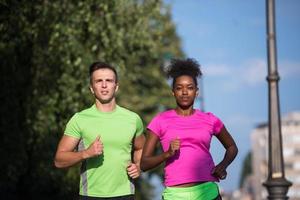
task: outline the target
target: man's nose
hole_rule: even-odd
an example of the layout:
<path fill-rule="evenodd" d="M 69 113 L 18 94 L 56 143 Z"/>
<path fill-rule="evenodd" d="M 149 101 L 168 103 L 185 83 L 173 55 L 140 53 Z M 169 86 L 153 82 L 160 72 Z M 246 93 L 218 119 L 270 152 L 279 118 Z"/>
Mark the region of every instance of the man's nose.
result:
<path fill-rule="evenodd" d="M 106 81 L 103 81 L 102 83 L 102 87 L 105 88 L 107 87 L 107 85 Z"/>

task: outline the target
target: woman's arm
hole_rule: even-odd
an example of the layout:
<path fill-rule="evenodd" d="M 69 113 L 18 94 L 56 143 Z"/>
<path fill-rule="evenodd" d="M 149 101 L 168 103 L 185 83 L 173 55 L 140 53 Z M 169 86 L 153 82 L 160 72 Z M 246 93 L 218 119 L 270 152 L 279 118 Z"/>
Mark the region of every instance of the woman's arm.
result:
<path fill-rule="evenodd" d="M 224 125 L 223 127 L 218 135 L 216 136 L 218 139 L 222 144 L 226 150 L 223 160 L 217 165 L 216 166 L 212 172 L 213 175 L 221 179 L 225 179 L 227 174 L 226 169 L 235 158 L 238 152 L 238 149 L 233 138 L 232 137 L 225 127 Z"/>
<path fill-rule="evenodd" d="M 147 137 L 145 145 L 143 150 L 141 162 L 141 168 L 143 171 L 147 171 L 148 170 L 156 167 L 169 158 L 174 155 L 177 150 L 179 150 L 180 147 L 180 143 L 179 139 L 172 140 L 169 147 L 168 151 L 162 153 L 158 155 L 153 155 L 155 150 L 156 145 L 159 140 L 158 136 L 151 131 L 149 129 L 147 132 Z"/>

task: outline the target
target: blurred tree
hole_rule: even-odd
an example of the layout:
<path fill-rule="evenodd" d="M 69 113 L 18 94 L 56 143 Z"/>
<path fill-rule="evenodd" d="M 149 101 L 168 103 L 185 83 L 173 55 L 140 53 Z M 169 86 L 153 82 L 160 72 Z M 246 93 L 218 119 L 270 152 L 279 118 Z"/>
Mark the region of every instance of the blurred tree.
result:
<path fill-rule="evenodd" d="M 252 160 L 252 156 L 251 152 L 248 152 L 248 153 L 245 158 L 243 162 L 243 165 L 240 177 L 239 185 L 240 189 L 242 187 L 245 180 L 247 176 L 251 175 L 252 173 L 252 168 L 251 164 Z"/>
<path fill-rule="evenodd" d="M 169 106 L 173 103 L 168 86 L 163 75 L 163 66 L 167 55 L 174 57 L 182 56 L 180 41 L 176 33 L 175 27 L 171 19 L 169 9 L 161 0 L 120 0 L 116 1 L 106 0 L 49 1 L 43 0 L 36 1 L 2 0 L 0 4 L 0 33 L 1 91 L 0 95 L 1 103 L 1 130 L 2 146 L 0 152 L 2 154 L 1 165 L 0 199 L 7 199 L 73 199 L 78 193 L 78 168 L 74 167 L 67 170 L 58 170 L 53 167 L 53 159 L 57 144 L 62 135 L 66 123 L 71 115 L 92 104 L 92 97 L 89 92 L 88 85 L 88 65 L 97 60 L 102 60 L 116 65 L 120 75 L 120 89 L 118 95 L 118 103 L 140 114 L 146 123 L 160 110 L 165 106 Z M 138 182 L 138 199 L 145 199 L 151 194 L 145 194 L 150 187 L 148 182 Z"/>

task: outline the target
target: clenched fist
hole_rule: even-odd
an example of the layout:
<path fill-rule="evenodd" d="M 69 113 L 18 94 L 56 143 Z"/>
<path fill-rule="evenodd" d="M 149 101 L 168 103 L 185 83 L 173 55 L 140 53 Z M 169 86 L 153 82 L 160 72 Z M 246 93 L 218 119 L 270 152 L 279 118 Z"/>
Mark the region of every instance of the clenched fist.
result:
<path fill-rule="evenodd" d="M 141 171 L 139 165 L 138 165 L 134 163 L 129 163 L 127 167 L 127 172 L 130 177 L 134 179 L 139 177 L 141 173 Z"/>
<path fill-rule="evenodd" d="M 98 135 L 92 144 L 90 144 L 90 145 L 84 152 L 85 156 L 83 157 L 88 158 L 89 158 L 101 155 L 103 152 L 103 144 L 101 140 L 101 137 L 99 136 Z"/>
<path fill-rule="evenodd" d="M 180 140 L 178 136 L 176 139 L 171 140 L 168 151 L 169 155 L 172 156 L 180 149 Z"/>
<path fill-rule="evenodd" d="M 226 178 L 227 174 L 226 167 L 221 163 L 216 166 L 215 167 L 212 171 L 211 174 L 216 177 L 222 180 L 224 180 Z"/>

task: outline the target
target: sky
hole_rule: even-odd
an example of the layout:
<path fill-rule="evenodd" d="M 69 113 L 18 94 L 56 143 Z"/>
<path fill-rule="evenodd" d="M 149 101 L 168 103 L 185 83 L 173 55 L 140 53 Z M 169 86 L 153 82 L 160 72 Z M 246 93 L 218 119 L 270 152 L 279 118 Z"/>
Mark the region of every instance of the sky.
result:
<path fill-rule="evenodd" d="M 244 158 L 251 148 L 250 133 L 259 123 L 268 122 L 268 84 L 266 80 L 267 72 L 266 10 L 265 1 L 261 0 L 172 0 L 165 0 L 166 3 L 171 5 L 172 18 L 182 42 L 183 50 L 187 56 L 195 59 L 200 63 L 203 74 L 203 90 L 205 110 L 213 113 L 221 119 L 235 140 L 239 149 L 239 153 L 235 161 L 229 166 L 227 179 L 219 184 L 224 191 L 232 191 L 238 188 L 241 170 Z M 276 0 L 276 33 L 278 70 L 280 78 L 279 84 L 280 106 L 281 117 L 289 112 L 300 111 L 300 0 Z M 216 163 L 223 158 L 224 150 L 216 139 L 210 148 Z M 195 107 L 200 106 L 196 103 Z"/>

